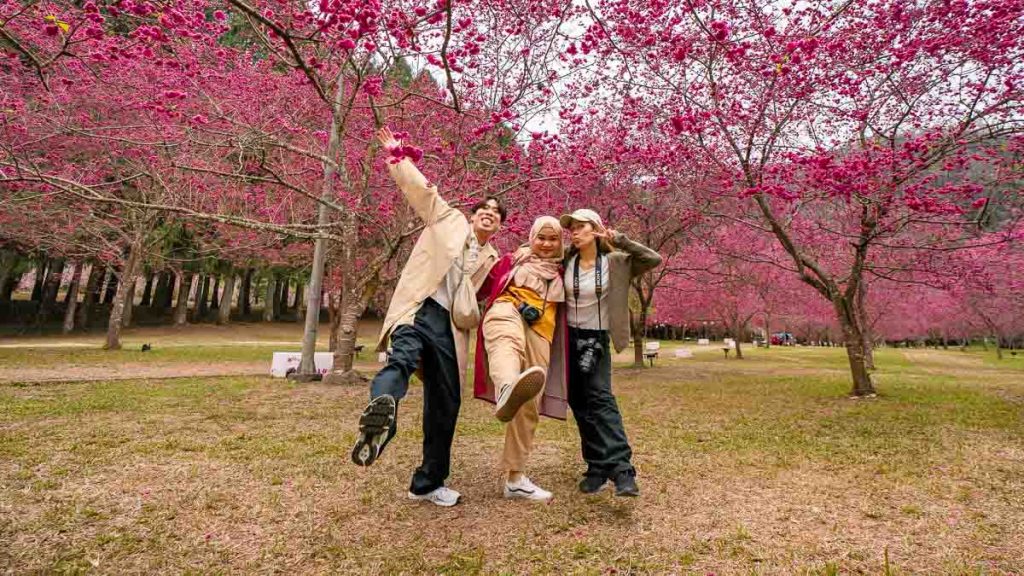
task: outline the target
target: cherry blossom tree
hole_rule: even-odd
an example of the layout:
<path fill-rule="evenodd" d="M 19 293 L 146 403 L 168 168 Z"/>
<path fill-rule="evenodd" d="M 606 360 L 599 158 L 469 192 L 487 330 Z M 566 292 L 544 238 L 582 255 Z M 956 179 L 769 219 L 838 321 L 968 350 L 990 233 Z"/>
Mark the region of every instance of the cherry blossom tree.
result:
<path fill-rule="evenodd" d="M 718 2 L 649 5 L 642 10 L 627 1 L 588 2 L 593 22 L 580 37 L 573 59 L 602 61 L 601 89 L 582 88 L 577 102 L 605 111 L 596 116 L 601 123 L 628 122 L 640 134 L 659 130 L 681 163 L 715 164 L 724 175 L 718 201 L 747 207 L 746 222 L 771 234 L 784 250 L 802 280 L 831 303 L 843 332 L 856 396 L 875 393 L 866 363 L 861 290 L 866 272 L 891 252 L 969 247 L 979 219 L 990 205 L 1017 212 L 1010 186 L 1019 171 L 1021 117 L 1021 3 L 878 2 L 827 1 L 801 4 Z"/>

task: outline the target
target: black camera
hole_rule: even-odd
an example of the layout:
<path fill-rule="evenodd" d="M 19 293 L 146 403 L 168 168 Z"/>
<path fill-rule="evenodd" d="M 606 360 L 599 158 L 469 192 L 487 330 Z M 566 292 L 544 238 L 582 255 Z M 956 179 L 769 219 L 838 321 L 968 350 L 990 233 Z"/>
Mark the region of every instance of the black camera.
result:
<path fill-rule="evenodd" d="M 530 305 L 525 302 L 520 302 L 517 309 L 524 321 L 531 325 L 540 320 L 542 316 L 542 311 L 536 307 Z"/>
<path fill-rule="evenodd" d="M 604 348 L 598 338 L 592 337 L 576 340 L 577 350 L 579 352 L 578 363 L 579 371 L 585 374 L 590 374 L 594 372 L 601 357 Z"/>

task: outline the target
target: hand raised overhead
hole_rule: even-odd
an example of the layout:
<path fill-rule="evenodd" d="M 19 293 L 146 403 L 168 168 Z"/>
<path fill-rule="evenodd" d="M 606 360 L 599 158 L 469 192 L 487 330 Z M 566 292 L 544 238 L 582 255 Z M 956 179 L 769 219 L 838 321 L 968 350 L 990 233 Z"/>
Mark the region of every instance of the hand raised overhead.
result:
<path fill-rule="evenodd" d="M 395 138 L 391 130 L 386 125 L 378 130 L 376 135 L 378 140 L 383 147 L 388 150 L 402 146 L 401 141 L 400 141 Z"/>

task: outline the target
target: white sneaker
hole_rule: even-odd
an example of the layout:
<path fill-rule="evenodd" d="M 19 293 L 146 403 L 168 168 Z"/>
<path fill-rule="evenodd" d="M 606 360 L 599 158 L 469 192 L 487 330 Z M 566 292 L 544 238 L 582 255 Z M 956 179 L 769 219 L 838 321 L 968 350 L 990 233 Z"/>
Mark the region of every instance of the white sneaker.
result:
<path fill-rule="evenodd" d="M 419 501 L 428 501 L 436 505 L 444 507 L 451 507 L 456 505 L 461 497 L 460 493 L 447 487 L 442 486 L 426 494 L 419 495 L 409 492 L 408 495 L 409 499 Z"/>
<path fill-rule="evenodd" d="M 506 481 L 504 489 L 504 497 L 511 499 L 525 499 L 539 501 L 545 501 L 549 500 L 553 497 L 552 493 L 541 488 L 532 483 L 530 479 L 522 475 L 517 482 L 511 483 Z"/>
<path fill-rule="evenodd" d="M 545 384 L 546 376 L 546 371 L 538 366 L 534 366 L 521 373 L 515 384 L 503 386 L 497 399 L 496 416 L 502 422 L 510 422 L 523 404 L 539 394 Z"/>

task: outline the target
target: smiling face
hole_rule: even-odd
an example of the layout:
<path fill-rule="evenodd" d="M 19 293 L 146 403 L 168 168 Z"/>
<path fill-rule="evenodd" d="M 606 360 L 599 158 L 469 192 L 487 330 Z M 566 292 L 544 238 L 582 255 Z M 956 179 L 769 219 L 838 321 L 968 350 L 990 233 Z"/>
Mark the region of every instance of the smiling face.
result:
<path fill-rule="evenodd" d="M 561 256 L 562 246 L 561 232 L 557 231 L 551 226 L 544 226 L 536 235 L 532 240 L 530 246 L 532 252 L 537 256 L 543 258 L 555 258 Z"/>
<path fill-rule="evenodd" d="M 596 241 L 595 229 L 592 223 L 588 222 L 573 221 L 570 227 L 571 240 L 575 248 L 579 250 L 591 245 Z"/>
<path fill-rule="evenodd" d="M 472 215 L 470 221 L 474 232 L 479 237 L 489 238 L 495 234 L 500 228 L 501 224 L 501 216 L 499 206 L 496 200 L 490 199 L 485 203 L 480 205 Z"/>

